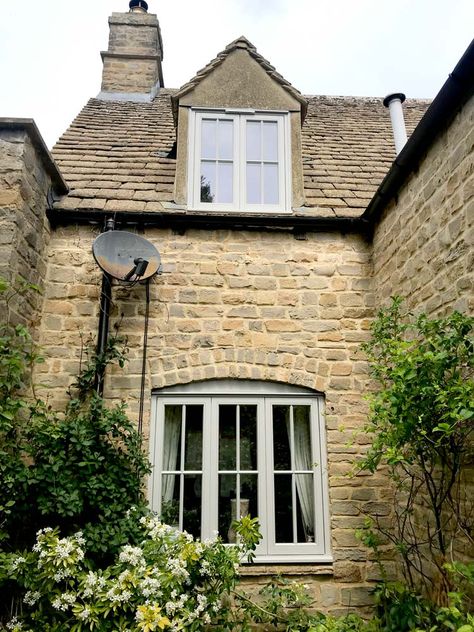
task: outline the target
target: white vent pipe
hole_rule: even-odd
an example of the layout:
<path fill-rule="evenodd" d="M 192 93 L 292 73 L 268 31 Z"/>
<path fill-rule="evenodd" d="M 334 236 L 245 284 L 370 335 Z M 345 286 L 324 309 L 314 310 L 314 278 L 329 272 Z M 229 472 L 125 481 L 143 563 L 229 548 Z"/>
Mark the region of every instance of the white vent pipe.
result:
<path fill-rule="evenodd" d="M 393 93 L 386 96 L 383 101 L 384 106 L 389 108 L 393 133 L 395 144 L 396 154 L 398 155 L 403 148 L 407 141 L 407 136 L 403 112 L 402 104 L 405 100 L 406 96 L 402 93 Z"/>

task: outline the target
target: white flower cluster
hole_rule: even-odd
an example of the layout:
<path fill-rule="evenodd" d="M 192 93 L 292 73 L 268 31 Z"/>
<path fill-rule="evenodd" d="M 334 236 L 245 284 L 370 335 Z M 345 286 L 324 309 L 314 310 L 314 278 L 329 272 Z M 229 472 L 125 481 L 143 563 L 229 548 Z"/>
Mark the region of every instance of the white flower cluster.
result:
<path fill-rule="evenodd" d="M 170 596 L 173 601 L 168 601 L 165 605 L 166 612 L 169 617 L 173 617 L 177 611 L 181 610 L 184 606 L 188 598 L 186 594 L 184 593 L 177 597 L 177 591 L 172 589 Z"/>
<path fill-rule="evenodd" d="M 129 590 L 123 590 L 119 585 L 115 585 L 107 591 L 106 596 L 109 601 L 113 604 L 126 603 L 130 601 L 132 594 Z"/>
<path fill-rule="evenodd" d="M 187 562 L 180 558 L 169 558 L 166 563 L 166 568 L 173 576 L 177 580 L 186 582 L 189 578 L 189 573 L 187 570 Z"/>
<path fill-rule="evenodd" d="M 52 563 L 55 567 L 59 566 L 53 576 L 56 582 L 58 582 L 74 574 L 74 565 L 84 559 L 84 552 L 83 548 L 85 541 L 81 531 L 70 537 L 60 538 L 56 537 L 54 538 L 48 537 L 52 530 L 51 528 L 45 528 L 37 532 L 37 541 L 33 547 L 33 551 L 39 554 L 38 568 L 44 568 L 48 563 Z"/>
<path fill-rule="evenodd" d="M 27 591 L 24 596 L 23 600 L 26 605 L 33 606 L 41 597 L 41 593 L 38 591 Z"/>
<path fill-rule="evenodd" d="M 152 540 L 159 540 L 166 536 L 171 534 L 175 534 L 176 529 L 170 526 L 163 523 L 155 516 L 145 516 L 140 518 L 140 522 L 147 530 L 148 534 Z"/>
<path fill-rule="evenodd" d="M 91 597 L 94 593 L 94 589 L 99 589 L 103 588 L 106 584 L 106 580 L 93 571 L 89 571 L 84 582 L 84 588 L 82 593 L 84 597 Z"/>
<path fill-rule="evenodd" d="M 18 570 L 22 565 L 26 563 L 26 559 L 22 556 L 18 556 L 12 560 L 11 565 L 11 570 L 14 571 Z"/>
<path fill-rule="evenodd" d="M 23 625 L 22 623 L 18 621 L 17 617 L 13 617 L 6 625 L 6 629 L 11 631 L 14 632 L 18 632 L 22 630 L 23 630 Z"/>
<path fill-rule="evenodd" d="M 146 565 L 142 549 L 139 547 L 135 547 L 128 545 L 123 547 L 119 555 L 119 563 L 129 564 L 135 567 L 143 567 Z"/>
<path fill-rule="evenodd" d="M 63 611 L 67 611 L 71 606 L 75 605 L 76 601 L 76 595 L 73 593 L 69 593 L 67 592 L 55 598 L 52 602 L 52 606 L 57 610 Z"/>
<path fill-rule="evenodd" d="M 161 582 L 158 578 L 152 577 L 146 577 L 142 579 L 139 585 L 139 589 L 144 597 L 148 599 L 153 596 L 154 598 L 158 598 L 162 596 L 161 586 Z"/>

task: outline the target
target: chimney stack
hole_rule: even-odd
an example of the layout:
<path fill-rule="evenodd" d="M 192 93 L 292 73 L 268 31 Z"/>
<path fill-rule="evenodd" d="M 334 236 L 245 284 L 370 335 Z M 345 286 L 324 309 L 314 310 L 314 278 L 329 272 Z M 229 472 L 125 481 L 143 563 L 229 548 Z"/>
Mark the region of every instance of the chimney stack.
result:
<path fill-rule="evenodd" d="M 108 50 L 101 52 L 103 63 L 102 86 L 98 98 L 110 100 L 151 101 L 157 93 L 160 87 L 164 87 L 162 71 L 163 48 L 159 23 L 156 15 L 148 14 L 148 3 L 144 0 L 130 0 L 128 13 L 113 13 L 109 20 L 109 43 Z"/>
<path fill-rule="evenodd" d="M 393 93 L 386 96 L 383 101 L 384 106 L 389 108 L 396 151 L 396 156 L 400 153 L 407 141 L 407 136 L 402 105 L 406 98 L 405 94 L 401 93 Z"/>

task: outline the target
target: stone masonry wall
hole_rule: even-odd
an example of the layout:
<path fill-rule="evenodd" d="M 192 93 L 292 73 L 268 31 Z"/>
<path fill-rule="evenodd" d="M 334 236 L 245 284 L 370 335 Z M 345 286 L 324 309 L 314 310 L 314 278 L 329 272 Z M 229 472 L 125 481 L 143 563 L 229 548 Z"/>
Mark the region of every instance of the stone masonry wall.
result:
<path fill-rule="evenodd" d="M 376 304 L 386 303 L 389 297 L 396 294 L 406 297 L 408 308 L 439 315 L 453 309 L 473 313 L 474 303 L 474 99 L 470 100 L 456 117 L 448 129 L 435 141 L 422 162 L 417 172 L 412 175 L 400 193 L 398 199 L 390 204 L 376 227 L 373 254 Z"/>
<path fill-rule="evenodd" d="M 331 528 L 334 563 L 331 569 L 314 566 L 255 568 L 245 580 L 255 584 L 262 574 L 284 570 L 311 584 L 319 607 L 336 611 L 370 603 L 366 582 L 374 577 L 374 567 L 367 559 L 367 552 L 354 537 L 354 529 L 363 523 L 364 513 L 386 515 L 389 509 L 384 501 L 385 483 L 382 476 L 347 478 L 353 457 L 363 449 L 367 439 L 361 435 L 349 446 L 354 432 L 364 423 L 366 408 L 363 398 L 368 383 L 367 368 L 359 347 L 367 337 L 373 306 L 371 279 L 370 246 L 358 235 L 308 234 L 302 241 L 287 233 L 265 233 L 234 231 L 189 231 L 182 236 L 170 230 L 148 230 L 145 236 L 160 249 L 165 272 L 152 283 L 146 393 L 157 387 L 213 378 L 238 378 L 273 380 L 312 388 L 324 393 L 328 447 Z M 92 259 L 91 246 L 96 233 L 88 227 L 71 227 L 54 230 L 50 244 L 41 339 L 47 360 L 37 380 L 45 385 L 52 403 L 63 403 L 66 390 L 78 368 L 82 335 L 96 335 L 100 274 Z M 144 286 L 129 288 L 113 286 L 113 322 L 120 322 L 120 332 L 128 337 L 130 358 L 125 371 L 117 370 L 107 378 L 106 396 L 127 400 L 133 417 L 138 413 L 145 300 Z M 149 396 L 145 404 L 145 436 L 149 436 Z"/>
<path fill-rule="evenodd" d="M 49 225 L 45 216 L 47 192 L 51 182 L 42 165 L 41 160 L 26 131 L 2 129 L 0 133 L 0 275 L 12 282 L 19 276 L 41 287 L 46 276 L 46 259 L 45 248 L 49 238 Z M 31 321 L 37 319 L 40 308 L 41 296 L 30 293 L 23 299 L 11 303 L 14 320 Z"/>

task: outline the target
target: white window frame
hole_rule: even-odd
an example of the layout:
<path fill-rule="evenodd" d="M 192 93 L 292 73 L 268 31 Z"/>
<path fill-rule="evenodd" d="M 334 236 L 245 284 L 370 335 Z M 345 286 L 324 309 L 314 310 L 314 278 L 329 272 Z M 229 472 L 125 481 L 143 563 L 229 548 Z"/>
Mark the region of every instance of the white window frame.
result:
<path fill-rule="evenodd" d="M 291 212 L 291 136 L 289 111 L 266 111 L 243 109 L 214 109 L 190 108 L 189 115 L 188 158 L 188 209 L 222 212 L 276 213 L 284 213 Z M 201 149 L 201 128 L 202 120 L 214 116 L 222 120 L 232 120 L 234 124 L 233 169 L 233 201 L 228 203 L 206 203 L 200 201 L 201 187 L 200 177 Z M 278 122 L 278 162 L 279 204 L 247 204 L 246 199 L 246 124 L 249 120 Z"/>
<path fill-rule="evenodd" d="M 150 457 L 153 468 L 149 481 L 149 495 L 151 508 L 159 513 L 161 509 L 161 489 L 164 430 L 164 405 L 203 405 L 202 495 L 201 516 L 201 534 L 203 538 L 211 537 L 217 528 L 218 520 L 218 432 L 218 412 L 220 404 L 251 404 L 257 406 L 257 456 L 259 519 L 262 540 L 256 551 L 256 562 L 275 563 L 295 563 L 302 562 L 331 563 L 329 523 L 329 505 L 325 429 L 322 396 L 305 389 L 271 383 L 255 382 L 244 380 L 211 380 L 209 381 L 162 389 L 152 398 L 152 418 L 150 440 Z M 273 519 L 275 508 L 273 476 L 273 446 L 272 407 L 274 405 L 309 405 L 311 413 L 312 454 L 315 461 L 313 473 L 314 487 L 314 504 L 316 515 L 315 542 L 282 544 L 275 542 L 275 524 Z"/>

